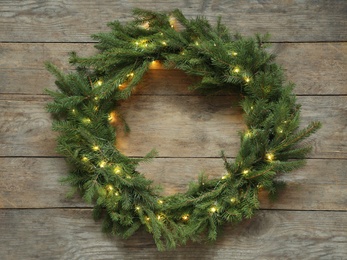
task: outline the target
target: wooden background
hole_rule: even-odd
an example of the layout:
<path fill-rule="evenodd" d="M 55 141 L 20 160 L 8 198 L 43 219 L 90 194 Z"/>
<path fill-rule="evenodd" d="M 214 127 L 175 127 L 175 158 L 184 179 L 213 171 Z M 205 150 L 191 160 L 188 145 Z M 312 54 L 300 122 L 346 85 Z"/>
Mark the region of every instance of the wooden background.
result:
<path fill-rule="evenodd" d="M 297 0 L 263 1 L 243 0 L 239 1 L 207 0 L 164 1 L 144 0 L 105 0 L 101 1 L 81 0 L 1 0 L 0 5 L 0 227 L 0 259 L 347 259 L 347 67 L 347 2 L 340 0 Z M 65 194 L 69 188 L 57 182 L 68 170 L 63 158 L 55 153 L 55 134 L 51 130 L 51 117 L 43 108 L 50 98 L 42 93 L 45 88 L 54 89 L 54 78 L 44 70 L 43 62 L 49 60 L 64 69 L 69 70 L 67 59 L 69 51 L 75 50 L 81 55 L 88 55 L 94 52 L 90 34 L 106 30 L 105 23 L 114 20 L 129 21 L 133 7 L 139 7 L 156 10 L 169 10 L 180 8 L 187 17 L 206 16 L 213 24 L 219 15 L 231 30 L 247 35 L 270 32 L 274 43 L 271 50 L 278 55 L 277 61 L 285 68 L 287 78 L 297 84 L 296 93 L 302 106 L 302 125 L 312 120 L 320 120 L 324 127 L 310 139 L 314 148 L 305 167 L 281 177 L 288 185 L 277 202 L 272 204 L 263 197 L 260 209 L 254 218 L 236 226 L 227 226 L 216 243 L 203 245 L 192 243 L 171 252 L 158 252 L 149 234 L 142 232 L 127 240 L 107 237 L 100 232 L 100 224 L 91 219 L 91 208 L 78 197 L 67 201 Z M 241 111 L 236 100 L 225 97 L 203 97 L 185 90 L 192 80 L 179 71 L 151 70 L 133 97 L 122 105 L 133 133 L 120 139 L 119 148 L 130 156 L 142 156 L 154 147 L 159 151 L 159 156 L 152 163 L 141 166 L 142 172 L 165 187 L 165 194 L 184 191 L 188 182 L 195 179 L 199 172 L 204 171 L 212 176 L 223 176 L 223 165 L 218 153 L 223 150 L 232 158 L 237 152 L 239 143 L 237 131 L 244 128 Z"/>

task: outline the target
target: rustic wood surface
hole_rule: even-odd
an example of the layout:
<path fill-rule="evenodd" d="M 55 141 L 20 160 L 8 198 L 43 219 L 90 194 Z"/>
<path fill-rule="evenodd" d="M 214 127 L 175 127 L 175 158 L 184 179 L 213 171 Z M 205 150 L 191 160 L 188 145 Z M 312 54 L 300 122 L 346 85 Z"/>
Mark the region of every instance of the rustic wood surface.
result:
<path fill-rule="evenodd" d="M 342 72 L 347 70 L 347 61 L 346 57 L 347 49 L 347 42 L 324 42 L 320 43 L 273 43 L 270 51 L 277 55 L 277 62 L 285 68 L 287 79 L 296 83 L 295 93 L 299 95 L 334 94 L 347 94 L 347 89 L 345 83 L 347 80 L 347 74 Z M 44 69 L 43 65 L 46 61 L 50 61 L 63 69 L 67 70 L 71 68 L 67 61 L 69 57 L 69 52 L 78 50 L 78 54 L 82 56 L 90 55 L 96 52 L 92 43 L 0 43 L 0 51 L 2 59 L 0 59 L 0 70 L 3 75 L 0 84 L 0 93 L 42 94 L 44 87 L 51 89 L 54 88 L 54 78 Z M 146 79 L 151 79 L 151 84 L 156 84 L 155 94 L 175 94 L 178 88 L 184 93 L 189 93 L 186 89 L 186 85 L 191 81 L 184 81 L 186 84 L 171 85 L 163 84 L 162 80 L 168 77 L 173 78 L 181 77 L 181 81 L 188 77 L 182 77 L 183 73 L 179 71 L 171 71 L 169 74 L 155 73 L 150 72 L 139 89 L 140 93 L 154 94 Z"/>
<path fill-rule="evenodd" d="M 158 252 L 149 234 L 142 232 L 138 232 L 135 237 L 125 240 L 108 237 L 100 232 L 99 223 L 95 223 L 91 218 L 91 209 L 28 209 L 24 210 L 15 209 L 11 210 L 0 211 L 0 218 L 5 225 L 0 225 L 0 253 L 8 259 L 64 259 L 68 260 L 81 259 L 171 259 L 201 259 L 205 260 L 216 259 L 259 259 L 263 260 L 276 259 L 344 259 L 346 251 L 346 234 L 347 224 L 345 218 L 345 212 L 313 211 L 282 211 L 262 210 L 258 212 L 257 216 L 237 226 L 228 226 L 224 229 L 216 243 L 202 245 L 191 243 L 174 251 L 164 252 Z M 13 228 L 12 232 L 8 232 L 9 227 Z"/>
<path fill-rule="evenodd" d="M 213 0 L 157 1 L 150 0 L 124 1 L 2 0 L 0 4 L 0 166 L 0 259 L 299 259 L 345 259 L 347 254 L 347 31 L 347 2 L 338 0 L 224 1 Z M 51 130 L 51 117 L 43 108 L 50 98 L 43 93 L 45 88 L 54 89 L 54 79 L 44 68 L 44 62 L 49 60 L 65 70 L 71 69 L 67 61 L 69 52 L 76 49 L 80 55 L 89 55 L 94 52 L 91 34 L 107 29 L 106 23 L 113 20 L 130 21 L 133 7 L 161 10 L 181 9 L 188 17 L 205 16 L 213 23 L 219 15 L 228 27 L 247 35 L 270 32 L 274 45 L 268 50 L 277 54 L 277 61 L 284 67 L 287 78 L 297 84 L 295 91 L 302 106 L 302 126 L 313 120 L 321 120 L 323 128 L 309 140 L 314 146 L 305 167 L 279 177 L 288 184 L 275 203 L 269 202 L 264 192 L 260 192 L 261 208 L 255 217 L 236 226 L 226 226 L 218 240 L 213 245 L 192 243 L 169 252 L 157 252 L 150 235 L 141 231 L 128 240 L 107 237 L 100 232 L 100 224 L 91 219 L 91 205 L 85 203 L 77 196 L 71 199 L 64 197 L 70 188 L 59 181 L 69 169 L 62 157 L 55 152 L 55 134 Z M 175 70 L 165 70 L 161 68 L 149 71 L 133 97 L 122 104 L 122 111 L 133 131 L 128 135 L 119 135 L 116 145 L 128 155 L 141 156 L 155 147 L 160 155 L 150 163 L 141 165 L 139 170 L 164 188 L 164 194 L 184 192 L 189 182 L 196 180 L 198 173 L 204 172 L 213 177 L 223 176 L 224 170 L 219 154 L 223 149 L 232 160 L 237 152 L 239 143 L 237 131 L 245 129 L 237 96 L 203 97 L 186 89 L 195 79 Z"/>
<path fill-rule="evenodd" d="M 182 10 L 187 17 L 205 16 L 210 22 L 215 22 L 219 16 L 223 17 L 224 23 L 233 30 L 246 35 L 270 32 L 275 41 L 291 42 L 296 41 L 300 42 L 307 41 L 345 41 L 347 34 L 346 29 L 346 5 L 339 0 L 320 1 L 310 0 L 292 1 L 288 0 L 268 1 L 252 1 L 248 0 L 236 1 L 202 0 L 166 1 L 161 2 L 150 0 L 118 0 L 88 1 L 72 0 L 68 1 L 60 0 L 49 0 L 45 1 L 35 0 L 1 0 L 3 14 L 0 21 L 1 41 L 24 42 L 90 42 L 90 34 L 106 29 L 106 24 L 111 20 L 130 21 L 132 8 L 142 8 L 160 11 L 170 11 L 178 8 Z"/>

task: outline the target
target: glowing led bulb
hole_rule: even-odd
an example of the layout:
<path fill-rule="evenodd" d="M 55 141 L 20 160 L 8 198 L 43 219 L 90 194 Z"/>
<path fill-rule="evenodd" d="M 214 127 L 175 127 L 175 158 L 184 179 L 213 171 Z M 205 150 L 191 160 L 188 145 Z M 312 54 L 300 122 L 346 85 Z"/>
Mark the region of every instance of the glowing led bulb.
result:
<path fill-rule="evenodd" d="M 87 124 L 91 123 L 91 120 L 88 118 L 83 118 L 82 121 L 83 123 Z"/>
<path fill-rule="evenodd" d="M 189 215 L 187 214 L 186 214 L 182 216 L 182 218 L 185 222 L 186 221 L 189 219 Z"/>
<path fill-rule="evenodd" d="M 149 217 L 145 217 L 145 220 L 148 221 L 151 219 Z"/>
<path fill-rule="evenodd" d="M 176 27 L 174 26 L 176 22 L 176 21 L 175 17 L 171 17 L 173 16 L 169 17 L 169 19 L 170 27 L 172 28 Z"/>
<path fill-rule="evenodd" d="M 163 204 L 164 203 L 163 200 L 158 200 L 159 205 L 160 204 Z"/>
<path fill-rule="evenodd" d="M 100 149 L 100 147 L 96 145 L 95 144 L 92 148 L 93 151 L 99 151 Z"/>
<path fill-rule="evenodd" d="M 234 73 L 239 73 L 240 72 L 240 68 L 239 67 L 235 67 L 233 70 Z"/>
<path fill-rule="evenodd" d="M 273 161 L 274 157 L 274 154 L 270 153 L 267 153 L 265 156 L 268 161 Z"/>
<path fill-rule="evenodd" d="M 141 208 L 138 206 L 136 206 L 135 210 L 136 209 L 138 212 Z"/>
<path fill-rule="evenodd" d="M 106 162 L 104 161 L 100 161 L 99 166 L 101 167 L 99 168 L 104 168 L 106 166 Z"/>
<path fill-rule="evenodd" d="M 118 86 L 119 90 L 124 90 L 127 86 L 127 84 L 119 84 Z"/>
<path fill-rule="evenodd" d="M 108 121 L 112 121 L 112 119 L 113 119 L 111 114 L 109 114 L 108 117 Z"/>
<path fill-rule="evenodd" d="M 166 46 L 168 44 L 164 41 L 162 41 L 162 45 Z"/>
<path fill-rule="evenodd" d="M 210 212 L 215 213 L 217 210 L 217 208 L 213 206 L 213 207 L 210 208 Z"/>
<path fill-rule="evenodd" d="M 117 165 L 114 169 L 114 173 L 116 174 L 120 174 L 122 171 L 122 170 L 121 166 Z"/>
<path fill-rule="evenodd" d="M 158 60 L 154 60 L 150 63 L 149 68 L 152 69 L 157 69 L 161 68 L 161 62 Z"/>
<path fill-rule="evenodd" d="M 232 56 L 237 56 L 239 54 L 237 52 L 233 51 L 231 52 Z"/>
<path fill-rule="evenodd" d="M 72 113 L 75 114 L 76 114 L 76 110 L 74 109 L 72 109 Z"/>
<path fill-rule="evenodd" d="M 236 203 L 237 201 L 238 200 L 234 197 L 233 197 L 230 199 L 231 203 Z"/>
<path fill-rule="evenodd" d="M 103 81 L 102 80 L 98 80 L 96 83 L 97 86 L 101 86 L 103 83 Z"/>
<path fill-rule="evenodd" d="M 249 170 L 247 169 L 246 169 L 242 171 L 242 173 L 245 177 L 246 176 L 249 174 Z"/>
<path fill-rule="evenodd" d="M 250 78 L 248 77 L 244 77 L 244 79 L 246 83 L 250 82 Z"/>
<path fill-rule="evenodd" d="M 89 160 L 85 155 L 82 159 L 83 162 L 87 162 Z"/>
<path fill-rule="evenodd" d="M 252 132 L 249 130 L 247 130 L 244 136 L 248 138 L 252 136 Z"/>
<path fill-rule="evenodd" d="M 114 189 L 112 185 L 111 186 L 110 184 L 106 186 L 106 189 L 111 192 L 112 190 L 113 192 L 113 188 Z"/>

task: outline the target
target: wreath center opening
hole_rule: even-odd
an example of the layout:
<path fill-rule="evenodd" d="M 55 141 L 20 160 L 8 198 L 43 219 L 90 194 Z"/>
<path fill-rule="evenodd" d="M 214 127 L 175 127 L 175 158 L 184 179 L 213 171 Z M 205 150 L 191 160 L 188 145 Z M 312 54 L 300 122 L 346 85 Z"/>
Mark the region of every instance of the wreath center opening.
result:
<path fill-rule="evenodd" d="M 120 114 L 131 130 L 130 134 L 122 131 L 120 125 L 123 120 L 115 120 L 115 124 L 110 123 L 118 128 L 116 146 L 118 150 L 130 157 L 142 157 L 153 148 L 159 153 L 150 163 L 140 163 L 137 169 L 156 184 L 163 186 L 163 195 L 171 195 L 178 192 L 184 192 L 189 182 L 195 180 L 197 173 L 205 173 L 214 178 L 222 177 L 226 173 L 221 160 L 221 153 L 222 149 L 228 156 L 236 155 L 241 142 L 237 133 L 246 129 L 242 116 L 243 112 L 239 104 L 241 97 L 236 94 L 232 95 L 203 95 L 188 89 L 199 79 L 190 76 L 182 71 L 173 69 L 166 69 L 157 66 L 155 69 L 151 68 L 144 76 L 129 99 L 121 102 L 115 114 Z M 185 178 L 176 178 L 181 175 Z"/>

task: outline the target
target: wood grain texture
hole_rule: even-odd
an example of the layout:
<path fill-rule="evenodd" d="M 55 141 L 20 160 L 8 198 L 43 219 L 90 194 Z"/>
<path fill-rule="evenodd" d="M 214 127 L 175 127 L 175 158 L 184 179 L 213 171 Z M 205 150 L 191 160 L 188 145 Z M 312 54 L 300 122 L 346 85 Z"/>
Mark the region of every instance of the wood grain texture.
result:
<path fill-rule="evenodd" d="M 239 1 L 213 0 L 156 1 L 152 0 L 70 0 L 1 0 L 0 5 L 0 221 L 0 260 L 35 259 L 247 259 L 273 260 L 282 259 L 345 259 L 347 254 L 347 205 L 346 200 L 347 170 L 347 73 L 347 2 L 340 0 L 281 0 L 277 1 L 243 0 Z M 215 244 L 190 244 L 170 252 L 157 252 L 151 236 L 142 230 L 128 240 L 107 237 L 100 232 L 100 224 L 91 219 L 91 208 L 77 196 L 70 200 L 64 198 L 69 186 L 60 184 L 59 180 L 69 170 L 63 159 L 55 153 L 55 134 L 51 130 L 51 117 L 43 109 L 49 98 L 42 94 L 44 88 L 54 89 L 54 79 L 44 68 L 44 62 L 49 60 L 65 70 L 70 70 L 67 58 L 70 51 L 77 50 L 80 55 L 87 56 L 94 52 L 91 34 L 108 30 L 106 23 L 113 20 L 130 21 L 133 7 L 166 11 L 180 8 L 190 19 L 202 15 L 214 24 L 219 16 L 231 31 L 238 31 L 244 35 L 270 32 L 274 44 L 270 50 L 278 55 L 276 61 L 284 67 L 286 76 L 297 85 L 298 102 L 302 104 L 302 126 L 313 120 L 322 120 L 323 128 L 311 138 L 314 149 L 305 167 L 279 177 L 288 184 L 275 203 L 270 203 L 261 191 L 261 209 L 253 219 L 245 221 L 237 226 L 227 226 Z M 205 98 L 186 90 L 194 79 L 174 70 L 151 70 L 138 88 L 134 98 L 122 106 L 133 131 L 128 137 L 120 137 L 122 149 L 129 154 L 142 156 L 155 146 L 162 157 L 156 158 L 150 163 L 141 165 L 139 170 L 158 184 L 162 184 L 165 194 L 185 191 L 189 181 L 195 180 L 201 170 L 213 177 L 219 177 L 225 172 L 218 152 L 223 148 L 231 158 L 238 150 L 237 131 L 244 128 L 241 112 L 235 99 L 227 101 L 226 97 Z"/>
<path fill-rule="evenodd" d="M 225 151 L 227 156 L 235 157 L 239 147 L 239 139 L 237 132 L 245 129 L 242 117 L 241 109 L 238 105 L 236 99 L 217 96 L 212 97 L 198 96 L 151 96 L 135 95 L 121 105 L 121 112 L 126 119 L 131 128 L 131 133 L 125 136 L 122 131 L 119 131 L 117 145 L 122 152 L 130 156 L 143 156 L 153 148 L 157 149 L 160 157 L 219 157 L 221 149 Z M 0 100 L 0 109 L 2 113 L 0 120 L 0 156 L 56 156 L 55 149 L 55 134 L 50 130 L 52 121 L 49 114 L 45 110 L 44 97 L 40 97 L 39 101 L 30 96 L 24 96 L 26 100 L 13 100 L 10 94 L 8 100 Z M 304 96 L 297 99 L 302 106 L 302 126 L 306 125 L 313 120 L 320 120 L 323 124 L 322 129 L 312 137 L 313 151 L 309 158 L 347 158 L 346 150 L 347 138 L 346 134 L 347 96 L 326 96 L 318 97 Z"/>
<path fill-rule="evenodd" d="M 0 29 L 1 33 L 0 41 L 13 42 L 81 42 L 91 41 L 90 35 L 106 29 L 106 23 L 116 19 L 124 22 L 132 19 L 131 12 L 134 7 L 160 11 L 169 11 L 178 8 L 188 17 L 204 16 L 214 24 L 219 16 L 223 16 L 223 22 L 232 30 L 248 35 L 256 33 L 271 33 L 274 41 L 343 41 L 347 39 L 347 33 L 345 29 L 347 24 L 346 12 L 347 6 L 345 2 L 340 0 L 320 1 L 311 0 L 295 1 L 282 0 L 278 1 L 258 1 L 244 0 L 240 1 L 196 0 L 158 2 L 153 0 L 139 0 L 118 1 L 105 0 L 101 1 L 77 0 L 70 1 L 56 0 L 43 1 L 17 0 L 2 0 L 0 7 Z"/>
<path fill-rule="evenodd" d="M 90 206 L 83 202 L 81 198 L 67 199 L 66 195 L 70 188 L 67 184 L 64 185 L 60 180 L 67 175 L 69 169 L 63 158 L 20 158 L 0 158 L 0 165 L 2 165 L 0 172 L 1 179 L 0 182 L 0 208 L 41 208 L 64 207 L 85 207 Z"/>
<path fill-rule="evenodd" d="M 68 172 L 68 166 L 62 158 L 0 158 L 0 177 L 0 209 L 29 208 L 69 208 L 92 207 L 84 202 L 80 197 L 76 196 L 72 199 L 66 199 L 66 194 L 70 189 L 68 185 L 59 182 Z M 305 167 L 293 172 L 281 175 L 278 179 L 286 182 L 287 186 L 280 194 L 279 198 L 273 203 L 269 202 L 265 192 L 260 192 L 261 209 L 313 210 L 347 210 L 347 181 L 345 171 L 347 164 L 346 160 L 326 159 L 310 159 Z M 149 163 L 141 164 L 138 169 L 142 173 L 148 178 L 153 180 L 155 185 L 162 185 L 164 195 L 171 195 L 178 192 L 185 192 L 190 181 L 196 181 L 199 173 L 203 172 L 211 178 L 218 178 L 222 176 L 225 170 L 221 159 L 215 158 L 157 158 Z M 329 171 L 329 178 L 325 175 Z"/>
<path fill-rule="evenodd" d="M 342 43 L 318 43 L 314 44 L 304 43 L 276 43 L 269 51 L 277 55 L 277 62 L 283 66 L 288 80 L 294 82 L 297 86 L 295 90 L 295 94 L 317 94 L 321 95 L 328 94 L 347 94 L 347 89 L 345 84 L 347 81 L 347 74 L 341 71 L 347 71 L 347 42 Z M 0 84 L 0 93 L 42 94 L 45 88 L 54 89 L 54 77 L 47 72 L 44 67 L 45 62 L 50 61 L 60 68 L 66 70 L 72 69 L 68 63 L 68 54 L 72 51 L 77 51 L 80 56 L 87 56 L 95 53 L 93 44 L 81 43 L 72 44 L 64 43 L 0 43 L 0 52 L 2 56 L 0 60 L 0 73 L 2 74 Z M 186 89 L 187 85 L 191 84 L 192 80 L 182 72 L 173 70 L 160 73 L 150 70 L 138 88 L 139 93 L 148 94 L 157 94 L 174 95 L 179 91 L 182 93 L 189 93 Z M 151 85 L 155 85 L 154 89 Z"/>
<path fill-rule="evenodd" d="M 217 242 L 211 245 L 206 244 L 200 245 L 191 243 L 172 252 L 157 252 L 150 235 L 144 232 L 140 231 L 128 240 L 107 237 L 100 232 L 100 225 L 91 220 L 91 210 L 53 209 L 39 209 L 37 210 L 0 210 L 0 220 L 2 224 L 0 228 L 0 250 L 3 260 L 17 259 L 117 259 L 233 259 L 343 259 L 347 253 L 347 241 L 346 237 L 347 221 L 346 212 L 320 212 L 310 211 L 306 212 L 290 211 L 260 211 L 253 219 L 246 221 L 235 227 L 226 225 Z"/>

